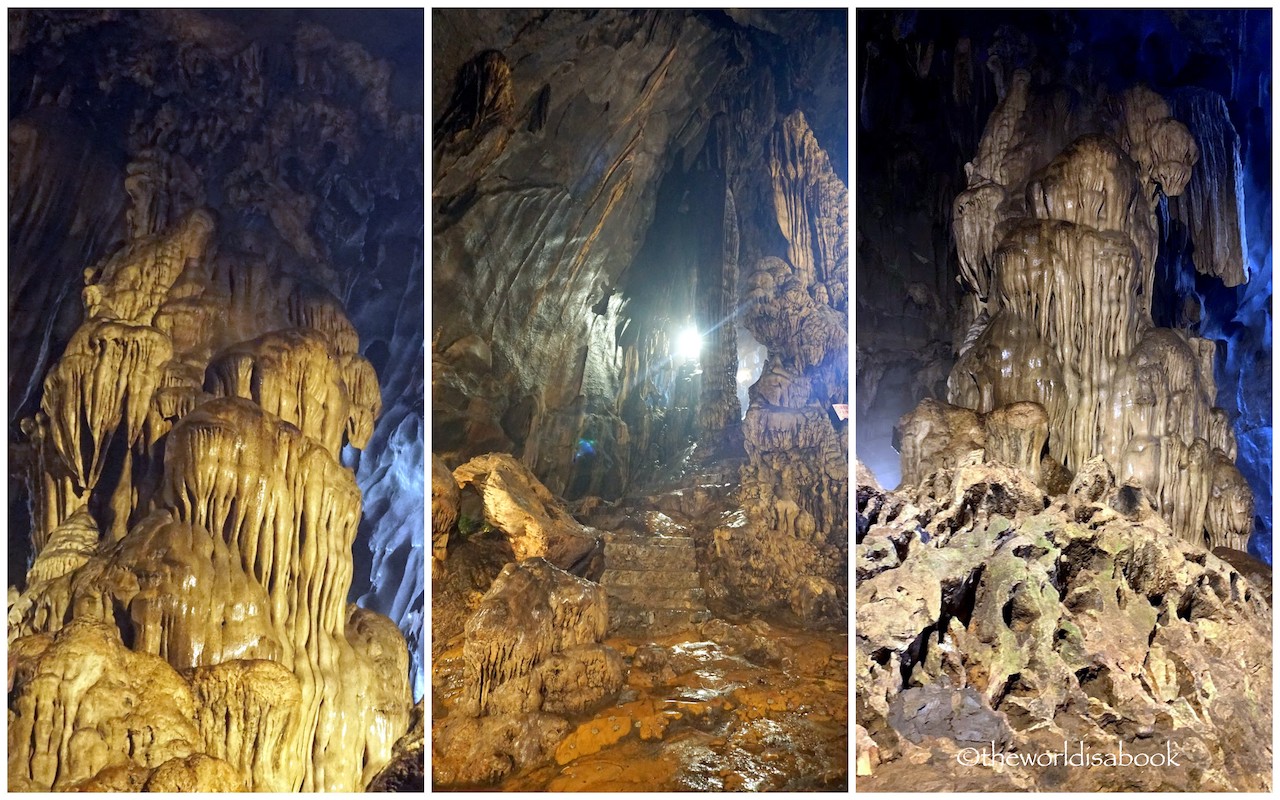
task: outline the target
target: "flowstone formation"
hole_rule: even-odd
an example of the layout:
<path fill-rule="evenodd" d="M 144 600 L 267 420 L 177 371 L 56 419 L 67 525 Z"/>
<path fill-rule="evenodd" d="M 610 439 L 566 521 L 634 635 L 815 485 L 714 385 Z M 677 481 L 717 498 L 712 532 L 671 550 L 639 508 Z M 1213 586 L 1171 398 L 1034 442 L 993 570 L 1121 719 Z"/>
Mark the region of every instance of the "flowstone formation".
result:
<path fill-rule="evenodd" d="M 1092 457 L 1104 456 L 1122 482 L 1131 480 L 1148 492 L 1176 534 L 1188 542 L 1244 550 L 1253 527 L 1253 493 L 1235 465 L 1236 441 L 1226 412 L 1213 406 L 1215 343 L 1180 330 L 1157 327 L 1152 319 L 1160 211 L 1166 198 L 1180 196 L 1197 167 L 1200 150 L 1184 125 L 1171 117 L 1166 101 L 1142 86 L 1111 98 L 1109 118 L 1096 119 L 1062 97 L 1036 94 L 1028 72 L 1019 71 L 987 126 L 977 157 L 966 167 L 970 186 L 955 200 L 955 235 L 970 330 L 948 382 L 949 401 L 984 414 L 1009 403 L 1029 402 L 1041 405 L 1048 422 L 1047 454 L 1055 469 L 1076 472 Z"/>
<path fill-rule="evenodd" d="M 858 482 L 856 658 L 857 766 L 859 790 L 1008 791 L 1268 791 L 1271 784 L 1271 611 L 1266 588 L 1195 543 L 1178 538 L 1139 485 L 1119 483 L 1103 457 L 1082 464 L 1069 487 L 1051 498 L 1022 472 L 974 452 L 906 487 L 889 493 Z M 1083 769 L 1064 762 L 1064 743 L 1068 754 L 1103 759 Z M 1122 751 L 1137 762 L 1115 764 Z"/>
<path fill-rule="evenodd" d="M 776 221 L 788 244 L 787 258 L 765 257 L 748 280 L 749 290 L 743 324 L 769 351 L 759 380 L 749 388 L 750 403 L 742 424 L 748 463 L 743 466 L 740 494 L 746 519 L 716 529 L 716 553 L 724 566 L 729 584 L 755 608 L 778 607 L 784 599 L 792 612 L 809 621 L 839 619 L 847 606 L 848 466 L 848 429 L 831 411 L 836 403 L 847 403 L 848 349 L 847 316 L 848 291 L 847 192 L 800 113 L 787 117 L 775 138 L 770 160 Z"/>
<path fill-rule="evenodd" d="M 251 790 L 360 789 L 389 758 L 391 747 L 409 723 L 408 656 L 401 633 L 386 619 L 361 625 L 353 618 L 376 615 L 345 602 L 351 579 L 351 552 L 362 503 L 352 473 L 337 460 L 341 446 L 366 442 L 381 401 L 369 362 L 354 353 L 355 334 L 333 297 L 242 263 L 233 271 L 243 280 L 220 285 L 211 269 L 212 218 L 201 210 L 170 231 L 140 240 L 88 275 L 86 321 L 46 380 L 41 412 L 26 427 L 40 456 L 33 471 L 36 557 L 23 591 L 9 607 L 9 640 L 16 653 L 27 653 L 27 638 L 50 637 L 54 654 L 60 646 L 116 660 L 96 672 L 108 687 L 129 673 L 128 658 L 155 657 L 149 667 L 192 697 L 185 707 L 161 694 L 139 704 L 180 719 L 209 717 L 170 757 L 213 754 L 234 766 Z M 154 769 L 167 761 L 127 743 L 153 722 L 120 720 L 121 737 L 98 745 L 78 731 L 94 729 L 95 698 L 38 679 L 49 670 L 33 659 L 30 679 L 17 678 L 11 692 L 10 780 L 28 788 L 71 789 L 108 767 L 131 762 Z M 254 309 L 228 325 L 213 324 L 218 308 Z M 78 644 L 73 635 L 91 621 L 101 623 L 94 644 Z M 61 740 L 17 735 L 23 729 L 50 731 Z M 16 674 L 28 671 L 20 655 Z"/>
<path fill-rule="evenodd" d="M 1175 105 L 1142 85 L 1117 92 L 1074 62 L 1060 72 L 1009 47 L 1017 32 L 1010 28 L 991 38 L 988 64 L 999 99 L 964 173 L 964 191 L 947 191 L 962 296 L 954 338 L 957 356 L 943 392 L 932 386 L 894 428 L 901 484 L 887 492 L 858 464 L 855 657 L 858 789 L 874 791 L 1268 791 L 1271 787 L 1271 599 L 1269 574 L 1243 552 L 1254 527 L 1253 495 L 1235 464 L 1237 449 L 1230 415 L 1216 405 L 1219 346 L 1169 303 L 1178 219 L 1195 226 L 1195 257 L 1200 271 L 1229 283 L 1241 281 L 1238 210 L 1209 211 L 1209 197 L 1236 202 L 1238 177 L 1218 105 L 1194 96 Z M 956 68 L 956 102 L 971 89 Z M 1073 18 L 1047 15 L 1034 21 L 1056 26 Z M 968 55 L 969 39 L 947 55 Z M 1034 69 L 1009 69 L 1005 56 Z"/>
<path fill-rule="evenodd" d="M 375 356 L 347 313 L 363 261 L 335 267 L 350 245 L 352 208 L 375 199 L 356 183 L 380 173 L 375 150 L 397 138 L 410 143 L 415 120 L 387 105 L 389 66 L 317 26 L 301 26 L 282 52 L 251 39 L 229 21 L 186 12 L 18 13 L 11 22 L 11 47 L 23 72 L 43 63 L 60 94 L 44 98 L 28 85 L 21 98 L 58 111 L 24 116 L 24 138 L 60 137 L 48 122 L 114 97 L 130 114 L 104 117 L 92 152 L 123 144 L 128 163 L 96 189 L 121 213 L 108 220 L 66 198 L 50 206 L 39 187 L 69 170 L 57 152 L 36 145 L 17 151 L 49 167 L 48 174 L 25 167 L 11 226 L 34 244 L 81 217 L 103 226 L 79 245 L 59 248 L 47 279 L 79 276 L 63 293 L 78 307 L 50 309 L 72 329 L 45 328 L 38 353 L 22 352 L 37 374 L 11 374 L 11 390 L 29 388 L 30 400 L 10 407 L 21 419 L 13 464 L 29 506 L 29 542 L 12 552 L 8 610 L 9 690 L 8 786 L 13 791 L 360 791 L 414 774 L 401 763 L 414 750 L 411 651 L 397 622 L 351 602 L 363 501 L 355 463 L 379 430 L 385 400 Z M 76 60 L 54 45 L 66 39 L 111 58 Z M 39 250 L 14 251 L 11 271 L 27 276 Z M 345 216 L 321 183 L 343 183 Z M 361 97 L 368 127 L 344 104 Z M 396 590 L 411 595 L 421 579 L 410 575 Z M 84 69 L 99 80 L 82 84 Z"/>

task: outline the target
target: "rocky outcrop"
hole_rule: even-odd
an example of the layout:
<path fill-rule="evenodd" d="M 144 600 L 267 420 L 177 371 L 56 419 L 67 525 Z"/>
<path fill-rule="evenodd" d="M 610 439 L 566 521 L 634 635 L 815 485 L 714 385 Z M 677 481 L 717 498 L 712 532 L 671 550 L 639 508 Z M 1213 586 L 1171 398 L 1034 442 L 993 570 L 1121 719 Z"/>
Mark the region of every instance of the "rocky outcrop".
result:
<path fill-rule="evenodd" d="M 609 626 L 608 599 L 600 586 L 565 573 L 538 557 L 505 567 L 467 623 L 462 653 L 464 664 L 462 692 L 457 705 L 446 718 L 434 720 L 432 769 L 436 785 L 493 783 L 512 769 L 538 764 L 566 732 L 569 724 L 561 716 L 590 710 L 617 692 L 623 679 L 623 663 L 616 651 L 600 643 Z"/>
<path fill-rule="evenodd" d="M 1151 791 L 1232 790 L 1266 791 L 1270 785 L 1270 752 L 1265 746 L 1271 703 L 1270 661 L 1271 611 L 1261 591 L 1231 565 L 1175 536 L 1140 485 L 1114 483 L 1108 464 L 1096 458 L 1081 468 L 1069 493 L 1051 498 L 1007 466 L 975 460 L 931 473 L 920 485 L 885 494 L 859 487 L 859 511 L 869 522 L 857 545 L 856 691 L 860 725 L 859 788 L 975 788 L 996 785 L 1012 789 L 1097 791 L 1121 785 Z M 1017 757 L 1062 750 L 1063 743 L 1103 756 L 1123 751 L 1150 759 L 1169 750 L 1182 758 L 1167 768 L 1063 769 L 1017 761 Z M 966 748 L 1005 755 L 1007 767 L 994 773 L 965 759 Z"/>
<path fill-rule="evenodd" d="M 460 502 L 461 506 L 507 536 L 517 561 L 541 557 L 563 569 L 569 569 L 597 547 L 597 539 L 591 530 L 578 523 L 562 506 L 528 468 L 508 454 L 493 453 L 475 458 L 453 471 L 453 476 L 457 489 L 466 495 Z"/>

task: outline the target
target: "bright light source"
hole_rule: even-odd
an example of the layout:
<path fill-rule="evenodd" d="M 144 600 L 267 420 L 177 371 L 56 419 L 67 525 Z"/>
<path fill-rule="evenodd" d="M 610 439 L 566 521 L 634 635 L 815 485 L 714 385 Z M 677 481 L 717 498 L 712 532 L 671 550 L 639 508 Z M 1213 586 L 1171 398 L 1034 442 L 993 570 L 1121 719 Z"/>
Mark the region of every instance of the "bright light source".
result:
<path fill-rule="evenodd" d="M 702 343 L 702 337 L 695 327 L 688 327 L 678 334 L 675 341 L 675 354 L 685 361 L 695 361 L 699 359 Z"/>

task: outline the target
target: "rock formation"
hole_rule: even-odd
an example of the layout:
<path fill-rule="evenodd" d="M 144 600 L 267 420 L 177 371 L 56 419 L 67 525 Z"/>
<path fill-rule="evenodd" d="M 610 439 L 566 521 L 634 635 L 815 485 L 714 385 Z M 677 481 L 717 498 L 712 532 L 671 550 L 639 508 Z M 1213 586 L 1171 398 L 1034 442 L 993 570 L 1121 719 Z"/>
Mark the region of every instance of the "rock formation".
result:
<path fill-rule="evenodd" d="M 1005 464 L 975 458 L 936 470 L 916 486 L 889 493 L 858 486 L 856 678 L 860 789 L 1044 789 L 1096 791 L 1121 785 L 1145 791 L 1267 790 L 1272 756 L 1265 744 L 1271 713 L 1270 651 L 1271 611 L 1262 589 L 1199 545 L 1179 540 L 1137 484 L 1117 484 L 1101 457 L 1083 464 L 1068 492 L 1053 498 Z M 1031 756 L 1062 749 L 1064 740 L 1101 756 L 1120 751 L 1152 757 L 1170 745 L 1181 757 L 1179 767 L 1167 769 L 1111 768 L 1069 769 L 1019 764 L 1003 771 L 956 763 L 964 747 Z"/>
<path fill-rule="evenodd" d="M 743 325 L 769 350 L 761 378 L 752 386 L 743 425 L 748 464 L 744 467 L 742 493 L 748 524 L 725 529 L 720 539 L 731 582 L 757 606 L 766 606 L 790 592 L 789 605 L 797 614 L 812 610 L 821 597 L 824 617 L 844 606 L 848 492 L 847 428 L 832 419 L 831 404 L 847 401 L 848 340 L 847 325 L 847 192 L 800 114 L 792 114 L 782 123 L 770 160 L 774 189 L 773 204 L 779 226 L 789 245 L 787 259 L 765 258 L 749 280 L 750 292 Z"/>
<path fill-rule="evenodd" d="M 1030 75 L 1017 73 L 1013 87 L 994 114 L 969 173 L 970 186 L 956 201 L 956 236 L 963 277 L 977 298 L 978 320 L 990 318 L 957 362 L 948 383 L 950 402 L 985 413 L 1012 402 L 1037 402 L 1047 415 L 1049 455 L 1068 470 L 1076 470 L 1090 457 L 1103 454 L 1124 479 L 1133 477 L 1151 494 L 1177 534 L 1185 540 L 1244 549 L 1252 527 L 1252 500 L 1243 477 L 1230 464 L 1236 441 L 1214 402 L 1214 342 L 1153 325 L 1151 314 L 1156 258 L 1156 211 L 1161 197 L 1180 195 L 1194 171 L 1199 151 L 1185 127 L 1170 118 L 1168 105 L 1149 89 L 1133 89 L 1118 97 L 1120 117 L 1110 135 L 1085 133 L 1044 163 L 1052 137 L 1041 137 L 1030 118 Z M 1206 517 L 1209 495 L 1215 495 L 1217 512 Z"/>
<path fill-rule="evenodd" d="M 463 648 L 463 689 L 456 708 L 434 731 L 433 775 L 442 784 L 481 784 L 494 782 L 512 770 L 536 764 L 547 758 L 570 728 L 564 716 L 594 709 L 622 687 L 623 661 L 616 651 L 599 643 L 608 628 L 609 616 L 604 590 L 598 585 L 572 576 L 538 558 L 506 566 L 483 598 L 475 614 L 468 620 Z"/>
<path fill-rule="evenodd" d="M 1250 296 L 1269 293 L 1269 254 L 1251 250 L 1244 229 L 1257 229 L 1242 198 L 1251 189 L 1239 125 L 1263 99 L 1228 84 L 1257 68 L 1247 15 L 1058 11 L 1018 16 L 949 12 L 863 12 L 860 152 L 859 288 L 874 322 L 859 329 L 859 390 L 873 396 L 858 408 L 860 464 L 856 474 L 856 773 L 861 791 L 1270 791 L 1272 758 L 1265 733 L 1272 721 L 1270 574 L 1250 553 L 1269 554 L 1268 480 L 1256 480 L 1259 464 L 1270 464 L 1269 435 L 1256 435 L 1260 405 L 1237 384 L 1242 357 L 1269 364 L 1269 350 L 1251 330 L 1271 325 Z M 1182 59 L 1231 62 L 1225 83 L 1161 60 L 1179 48 Z M 916 332 L 888 323 L 901 304 Z M 900 463 L 884 464 L 889 428 Z"/>
<path fill-rule="evenodd" d="M 46 365 L 40 388 L 11 412 L 22 415 L 15 463 L 30 502 L 28 570 L 10 591 L 9 786 L 13 790 L 359 791 L 386 766 L 411 719 L 411 652 L 396 622 L 350 602 L 362 501 L 353 456 L 376 436 L 385 403 L 378 370 L 339 293 L 350 302 L 361 261 L 337 269 L 358 207 L 389 191 L 376 150 L 413 141 L 414 117 L 386 106 L 390 66 L 315 25 L 293 20 L 289 43 L 278 53 L 224 17 L 186 12 L 15 12 L 15 69 L 33 79 L 17 102 L 69 111 L 120 102 L 131 116 L 97 134 L 96 153 L 117 146 L 129 161 L 117 178 L 94 188 L 125 212 L 108 220 L 92 198 L 77 197 L 48 208 L 40 187 L 67 168 L 44 149 L 19 149 L 14 155 L 53 161 L 51 177 L 25 166 L 22 197 L 36 208 L 14 207 L 10 225 L 24 240 L 59 220 L 94 218 L 104 227 L 75 266 L 78 325 L 66 335 L 48 328 L 38 346 L 53 353 L 23 362 Z M 13 255 L 16 274 L 41 268 L 34 245 Z M 56 115 L 32 112 L 24 136 L 39 138 Z M 394 594 L 421 592 L 421 576 L 410 575 Z M 321 182 L 343 185 L 341 207 Z"/>

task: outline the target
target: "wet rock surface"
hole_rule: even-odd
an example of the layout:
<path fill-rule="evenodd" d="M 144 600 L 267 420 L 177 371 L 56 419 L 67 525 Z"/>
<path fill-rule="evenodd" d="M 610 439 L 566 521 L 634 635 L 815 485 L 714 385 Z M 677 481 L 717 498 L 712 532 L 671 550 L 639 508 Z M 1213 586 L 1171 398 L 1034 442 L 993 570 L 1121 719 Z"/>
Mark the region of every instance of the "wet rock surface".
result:
<path fill-rule="evenodd" d="M 815 666 L 785 677 L 783 640 L 808 636 L 830 655 L 847 619 L 847 423 L 836 411 L 847 406 L 848 218 L 843 140 L 847 124 L 838 90 L 848 78 L 843 12 L 457 10 L 434 11 L 432 407 L 439 521 L 433 591 L 433 786 L 452 789 L 738 789 L 844 787 L 847 734 L 842 714 L 823 710 L 808 727 L 805 701 L 833 707 L 844 686 Z M 603 628 L 558 644 L 540 616 L 542 605 L 595 619 L 603 608 Z M 579 587 L 563 608 L 511 587 L 547 566 L 557 585 Z M 719 618 L 746 627 L 758 616 L 780 626 L 718 646 L 705 629 Z M 773 685 L 794 690 L 790 700 L 743 694 Z"/>
<path fill-rule="evenodd" d="M 651 492 L 610 502 L 591 497 L 570 506 L 577 518 L 604 530 L 603 570 L 599 584 L 570 575 L 536 558 L 513 563 L 506 533 L 496 530 L 461 539 L 442 566 L 433 601 L 433 786 L 438 789 L 629 791 L 811 790 L 847 788 L 847 636 L 837 630 L 813 630 L 798 616 L 758 619 L 735 600 L 716 564 L 715 532 L 725 519 L 742 514 L 731 469 L 721 466 L 697 467 L 649 487 Z"/>
<path fill-rule="evenodd" d="M 686 633 L 662 637 L 615 637 L 605 642 L 624 654 L 628 677 L 615 703 L 594 712 L 569 718 L 554 746 L 547 745 L 548 763 L 520 765 L 493 787 L 506 791 L 801 791 L 847 789 L 847 638 L 840 634 L 817 634 L 757 621 L 734 623 L 715 618 Z M 446 788 L 441 773 L 437 771 L 435 788 Z"/>

